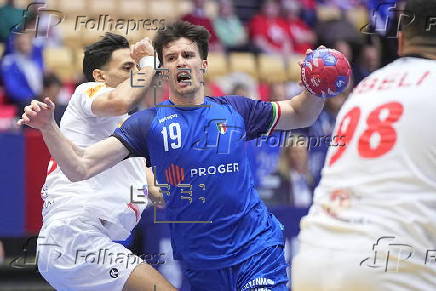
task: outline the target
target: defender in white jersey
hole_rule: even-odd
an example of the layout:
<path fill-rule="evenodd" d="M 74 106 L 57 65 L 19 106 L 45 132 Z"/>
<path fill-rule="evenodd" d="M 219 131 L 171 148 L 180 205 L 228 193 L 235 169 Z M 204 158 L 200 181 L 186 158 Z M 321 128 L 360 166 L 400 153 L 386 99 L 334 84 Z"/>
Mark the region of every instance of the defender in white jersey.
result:
<path fill-rule="evenodd" d="M 329 149 L 321 181 L 315 192 L 314 203 L 309 213 L 301 222 L 300 251 L 294 259 L 292 268 L 293 290 L 300 291 L 325 290 L 369 291 L 376 290 L 436 290 L 436 131 L 433 124 L 436 114 L 435 86 L 436 82 L 436 25 L 428 25 L 428 16 L 436 16 L 436 0 L 409 0 L 404 11 L 414 14 L 416 20 L 402 30 L 399 39 L 399 53 L 401 58 L 372 74 L 359 84 L 338 114 L 335 136 L 344 136 L 346 146 Z"/>
<path fill-rule="evenodd" d="M 112 241 L 126 239 L 139 220 L 147 202 L 143 191 L 137 189 L 147 189 L 145 160 L 141 158 L 131 158 L 123 161 L 103 173 L 84 181 L 72 182 L 62 172 L 54 160 L 50 160 L 47 178 L 42 190 L 43 206 L 43 225 L 38 238 L 38 268 L 43 277 L 58 290 L 142 290 L 174 290 L 168 282 L 156 271 L 152 267 L 142 263 L 142 259 L 121 245 Z M 108 33 L 102 40 L 86 48 L 84 60 L 84 72 L 88 80 L 96 81 L 82 84 L 75 91 L 62 118 L 60 130 L 75 146 L 71 145 L 78 151 L 108 137 L 128 116 L 127 112 L 143 97 L 154 73 L 153 48 L 149 40 L 145 39 L 130 49 L 127 40 L 123 37 Z M 140 74 L 146 86 L 142 88 L 132 88 L 128 79 L 132 70 L 135 70 L 135 62 L 144 64 Z"/>

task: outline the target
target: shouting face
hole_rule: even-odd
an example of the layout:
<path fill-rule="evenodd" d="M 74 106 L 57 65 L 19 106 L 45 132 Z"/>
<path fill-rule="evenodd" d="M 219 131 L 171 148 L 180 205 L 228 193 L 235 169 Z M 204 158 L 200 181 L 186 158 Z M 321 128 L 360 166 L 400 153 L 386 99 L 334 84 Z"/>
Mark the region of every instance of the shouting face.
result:
<path fill-rule="evenodd" d="M 204 71 L 207 67 L 207 60 L 202 60 L 197 44 L 186 38 L 180 38 L 169 43 L 163 47 L 163 67 L 168 69 L 169 84 L 172 94 L 183 97 L 193 97 L 203 85 L 203 77 Z"/>

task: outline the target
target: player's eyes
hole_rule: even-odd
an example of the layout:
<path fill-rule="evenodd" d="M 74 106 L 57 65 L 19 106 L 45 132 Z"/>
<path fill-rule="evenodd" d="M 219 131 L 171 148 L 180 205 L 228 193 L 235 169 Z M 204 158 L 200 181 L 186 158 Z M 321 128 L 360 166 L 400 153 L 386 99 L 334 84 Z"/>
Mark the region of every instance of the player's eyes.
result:
<path fill-rule="evenodd" d="M 134 65 L 126 65 L 125 67 L 124 65 L 122 69 L 126 71 L 128 71 L 132 70 L 133 66 Z"/>

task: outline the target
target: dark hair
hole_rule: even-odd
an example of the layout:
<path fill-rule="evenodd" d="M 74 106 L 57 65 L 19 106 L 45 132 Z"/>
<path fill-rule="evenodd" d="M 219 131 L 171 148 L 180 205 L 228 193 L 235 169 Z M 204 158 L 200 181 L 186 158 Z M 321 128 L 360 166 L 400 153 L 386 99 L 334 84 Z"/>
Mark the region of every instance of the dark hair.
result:
<path fill-rule="evenodd" d="M 415 43 L 418 45 L 429 45 L 431 46 L 436 45 L 436 0 L 407 0 L 404 11 L 404 14 L 406 14 L 408 19 L 401 28 L 406 38 L 413 43 Z"/>
<path fill-rule="evenodd" d="M 91 82 L 94 81 L 93 72 L 95 69 L 99 69 L 106 65 L 111 59 L 113 51 L 123 48 L 129 48 L 129 44 L 128 40 L 124 37 L 120 35 L 106 32 L 105 36 L 99 41 L 92 44 L 88 46 L 84 49 L 83 68 L 83 72 L 87 81 Z"/>
<path fill-rule="evenodd" d="M 46 73 L 43 78 L 43 87 L 46 88 L 50 87 L 53 85 L 63 86 L 62 85 L 62 83 L 58 76 L 54 73 Z"/>
<path fill-rule="evenodd" d="M 200 56 L 203 60 L 206 60 L 208 55 L 208 43 L 210 35 L 207 29 L 202 26 L 194 25 L 186 21 L 177 21 L 171 25 L 167 26 L 165 30 L 162 30 L 157 33 L 153 41 L 153 45 L 158 55 L 161 64 L 163 64 L 163 47 L 169 43 L 178 39 L 184 37 L 189 39 L 197 44 L 199 50 Z"/>

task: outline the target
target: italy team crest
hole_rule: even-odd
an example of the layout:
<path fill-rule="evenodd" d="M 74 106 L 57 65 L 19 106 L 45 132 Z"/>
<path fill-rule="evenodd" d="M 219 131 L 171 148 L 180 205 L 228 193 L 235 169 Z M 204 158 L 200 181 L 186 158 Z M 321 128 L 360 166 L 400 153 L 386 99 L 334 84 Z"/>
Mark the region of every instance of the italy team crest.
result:
<path fill-rule="evenodd" d="M 221 134 L 225 134 L 227 130 L 227 126 L 226 123 L 220 122 L 216 124 L 218 125 L 217 126 L 218 130 Z"/>

